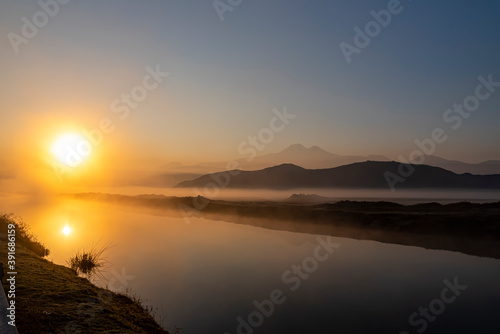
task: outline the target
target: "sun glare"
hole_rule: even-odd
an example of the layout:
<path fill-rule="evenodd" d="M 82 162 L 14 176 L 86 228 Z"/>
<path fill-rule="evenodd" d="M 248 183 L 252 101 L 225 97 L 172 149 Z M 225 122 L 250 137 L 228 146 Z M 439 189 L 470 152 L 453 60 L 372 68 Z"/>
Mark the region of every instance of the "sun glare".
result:
<path fill-rule="evenodd" d="M 71 229 L 70 227 L 66 225 L 62 230 L 62 233 L 67 236 L 71 233 Z"/>
<path fill-rule="evenodd" d="M 88 140 L 80 134 L 74 133 L 69 133 L 58 137 L 51 147 L 50 151 L 57 161 L 67 166 L 72 167 L 76 167 L 83 163 L 90 155 L 92 150 L 92 146 Z"/>

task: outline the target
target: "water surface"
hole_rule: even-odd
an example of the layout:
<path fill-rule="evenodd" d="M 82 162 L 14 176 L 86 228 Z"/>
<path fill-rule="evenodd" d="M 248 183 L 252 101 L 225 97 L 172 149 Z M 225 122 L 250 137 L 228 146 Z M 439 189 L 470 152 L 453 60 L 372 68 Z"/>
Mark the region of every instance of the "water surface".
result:
<path fill-rule="evenodd" d="M 312 260 L 319 244 L 318 237 L 326 243 L 328 236 L 272 230 L 220 221 L 192 218 L 188 224 L 183 219 L 151 214 L 136 208 L 128 208 L 101 203 L 56 199 L 37 200 L 21 196 L 2 198 L 1 211 L 12 211 L 23 216 L 34 232 L 52 251 L 51 260 L 62 265 L 79 247 L 112 243 L 106 254 L 110 264 L 101 283 L 117 289 L 130 289 L 159 310 L 157 316 L 170 331 L 175 326 L 183 328 L 182 333 L 238 333 L 238 318 L 257 325 L 250 328 L 256 333 L 399 333 L 403 331 L 415 333 L 426 325 L 425 333 L 496 333 L 498 328 L 496 317 L 500 304 L 500 261 L 450 252 L 334 237 L 330 241 L 339 245 L 332 254 L 319 252 L 324 261 Z M 413 319 L 419 324 L 412 327 L 408 318 L 421 307 L 438 306 L 447 279 L 452 284 L 455 280 L 468 288 L 435 315 L 430 314 L 432 322 L 419 315 Z M 259 317 L 255 303 L 268 300 L 277 289 L 281 292 L 279 305 L 274 305 L 271 314 Z M 309 273 L 302 269 L 302 275 L 287 271 L 304 264 L 309 267 Z M 66 237 L 60 231 L 65 224 L 71 225 L 72 234 Z M 249 333 L 248 328 L 239 332 Z"/>

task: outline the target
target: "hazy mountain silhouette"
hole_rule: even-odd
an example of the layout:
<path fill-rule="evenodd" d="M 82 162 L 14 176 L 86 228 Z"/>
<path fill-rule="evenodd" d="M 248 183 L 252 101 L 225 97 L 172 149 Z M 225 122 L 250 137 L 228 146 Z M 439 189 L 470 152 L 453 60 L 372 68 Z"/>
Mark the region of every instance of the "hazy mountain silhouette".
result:
<path fill-rule="evenodd" d="M 309 169 L 317 169 L 332 168 L 357 162 L 372 161 L 390 161 L 390 159 L 382 155 L 371 155 L 367 156 L 353 155 L 340 155 L 329 152 L 317 146 L 313 146 L 308 148 L 300 144 L 294 144 L 279 152 L 271 153 L 256 157 L 250 161 L 246 159 L 236 159 L 241 169 L 252 170 L 262 169 L 287 163 L 303 167 Z M 466 173 L 485 175 L 492 174 L 500 174 L 500 160 L 491 160 L 478 163 L 470 163 L 454 160 L 450 160 L 435 156 L 430 155 L 425 157 L 423 164 L 436 167 L 440 167 L 454 172 L 459 174 Z M 179 163 L 171 163 L 165 166 L 165 170 L 173 170 L 177 172 L 202 173 L 203 174 L 216 171 L 226 170 L 227 161 L 221 162 L 206 162 L 191 166 L 186 166 Z"/>
<path fill-rule="evenodd" d="M 244 158 L 235 160 L 239 163 L 239 169 L 250 170 L 258 170 L 283 164 L 291 164 L 308 169 L 323 169 L 337 167 L 358 162 L 371 161 L 390 161 L 387 157 L 380 155 L 361 156 L 357 155 L 340 155 L 329 152 L 317 146 L 313 146 L 308 148 L 300 144 L 294 144 L 279 152 L 271 153 L 256 157 L 250 161 Z M 173 186 L 179 182 L 193 179 L 206 174 L 227 170 L 227 161 L 220 161 L 218 162 L 205 162 L 194 165 L 187 165 L 177 162 L 171 162 L 160 167 L 156 173 L 140 181 L 140 184 L 151 186 Z M 458 174 L 467 173 L 482 175 L 500 174 L 500 161 L 496 160 L 487 161 L 476 164 L 467 163 L 459 161 L 445 159 L 435 156 L 426 156 L 423 164 L 436 167 L 440 167 Z"/>
<path fill-rule="evenodd" d="M 443 168 L 454 172 L 459 174 L 466 173 L 476 174 L 483 175 L 496 174 L 500 174 L 500 160 L 490 160 L 475 164 L 467 163 L 459 161 L 453 160 L 449 160 L 445 159 L 435 156 L 426 156 L 424 164 Z"/>
<path fill-rule="evenodd" d="M 316 146 L 308 148 L 300 144 L 294 144 L 279 152 L 262 155 L 256 157 L 250 161 L 244 158 L 236 160 L 240 169 L 253 170 L 257 170 L 286 163 L 292 164 L 306 168 L 328 168 L 335 167 L 351 163 L 369 160 L 388 161 L 388 158 L 381 156 L 358 156 L 352 155 L 346 156 L 334 154 L 326 151 Z M 194 165 L 187 165 L 177 162 L 171 162 L 162 166 L 152 175 L 139 181 L 140 185 L 155 186 L 173 186 L 182 181 L 189 180 L 207 174 L 227 170 L 227 161 L 220 161 L 218 162 L 205 162 Z"/>
<path fill-rule="evenodd" d="M 291 164 L 284 164 L 256 171 L 241 171 L 236 175 L 229 176 L 229 172 L 223 172 L 205 175 L 190 181 L 181 182 L 175 187 L 204 187 L 215 182 L 225 187 L 249 189 L 253 188 L 268 189 L 321 188 L 388 188 L 386 176 L 386 171 L 398 176 L 400 166 L 415 168 L 415 172 L 402 183 L 398 183 L 396 188 L 403 189 L 439 188 L 444 189 L 500 189 L 500 175 L 484 175 L 458 174 L 441 168 L 424 165 L 402 165 L 397 162 L 387 162 L 367 161 L 326 169 L 307 169 Z"/>
<path fill-rule="evenodd" d="M 243 159 L 238 161 L 243 168 L 265 168 L 287 163 L 311 169 L 326 168 L 330 168 L 352 163 L 370 160 L 383 161 L 389 161 L 388 157 L 380 156 L 368 156 L 346 155 L 340 155 L 328 152 L 317 146 L 313 146 L 308 148 L 300 144 L 294 144 L 279 152 L 258 156 L 250 162 Z"/>
<path fill-rule="evenodd" d="M 330 168 L 356 162 L 360 162 L 369 160 L 380 161 L 390 161 L 387 157 L 380 155 L 361 156 L 355 155 L 340 155 L 329 152 L 317 146 L 313 146 L 308 148 L 300 144 L 294 144 L 281 151 L 258 156 L 250 161 L 245 158 L 235 159 L 241 168 L 252 170 L 261 169 L 287 163 L 292 164 L 306 168 L 316 169 L 321 168 Z M 217 162 L 204 162 L 190 166 L 186 166 L 176 162 L 172 162 L 162 167 L 166 170 L 172 170 L 177 172 L 190 170 L 190 172 L 197 171 L 207 171 L 207 169 L 216 170 L 226 170 L 227 161 L 221 161 Z"/>

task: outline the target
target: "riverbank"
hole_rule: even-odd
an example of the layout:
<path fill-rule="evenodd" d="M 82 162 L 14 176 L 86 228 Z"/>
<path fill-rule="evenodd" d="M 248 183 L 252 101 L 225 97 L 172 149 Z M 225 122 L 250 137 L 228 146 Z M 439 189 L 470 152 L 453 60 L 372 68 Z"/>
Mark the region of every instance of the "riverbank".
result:
<path fill-rule="evenodd" d="M 188 223 L 190 218 L 203 218 L 255 226 L 270 229 L 315 234 L 319 234 L 363 240 L 368 240 L 440 250 L 458 251 L 465 254 L 495 258 L 500 258 L 500 202 L 479 204 L 466 202 L 447 204 L 430 203 L 407 205 L 388 202 L 369 202 L 341 201 L 333 203 L 308 204 L 300 203 L 263 201 L 234 201 L 212 200 L 202 197 L 168 197 L 160 195 L 146 195 L 132 196 L 89 193 L 69 195 L 70 198 L 110 203 L 162 215 L 181 217 Z"/>
<path fill-rule="evenodd" d="M 169 334 L 160 327 L 144 306 L 126 295 L 115 293 L 105 289 L 99 288 L 84 278 L 79 277 L 74 271 L 66 267 L 55 264 L 41 257 L 20 244 L 16 243 L 16 257 L 15 312 L 15 323 L 19 332 L 24 334 L 75 333 L 158 333 Z M 0 250 L 0 262 L 7 264 L 7 241 L 2 238 Z M 4 277 L 3 286 L 5 291 L 10 290 L 5 280 L 9 277 Z"/>

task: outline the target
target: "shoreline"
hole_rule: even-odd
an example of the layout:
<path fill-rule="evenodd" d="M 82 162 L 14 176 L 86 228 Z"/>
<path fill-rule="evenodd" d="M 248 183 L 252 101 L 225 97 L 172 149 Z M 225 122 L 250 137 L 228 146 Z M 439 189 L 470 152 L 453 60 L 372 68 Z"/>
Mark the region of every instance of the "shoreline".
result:
<path fill-rule="evenodd" d="M 71 269 L 61 265 L 57 265 L 39 256 L 18 243 L 16 247 L 16 257 L 18 274 L 16 278 L 16 327 L 20 333 L 71 333 L 75 332 L 86 333 L 139 333 L 168 334 L 147 311 L 145 307 L 132 297 L 96 286 L 86 279 L 79 276 Z M 0 261 L 6 263 L 7 252 L 6 244 L 3 239 L 0 249 Z M 4 277 L 3 286 L 5 290 L 6 285 Z"/>
<path fill-rule="evenodd" d="M 440 250 L 457 251 L 465 254 L 500 259 L 500 202 L 482 204 L 465 202 L 446 204 L 430 203 L 410 205 L 405 205 L 388 202 L 367 202 L 341 201 L 334 203 L 311 204 L 264 201 L 234 201 L 210 200 L 203 197 L 168 197 L 161 195 L 140 195 L 134 196 L 85 193 L 66 196 L 75 199 L 95 201 L 129 206 L 150 211 L 157 214 L 188 219 L 194 217 L 247 225 L 270 229 L 313 234 L 322 234 L 355 239 L 375 241 Z"/>

